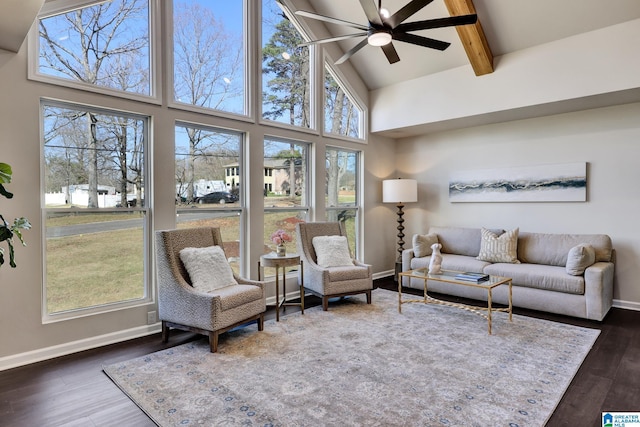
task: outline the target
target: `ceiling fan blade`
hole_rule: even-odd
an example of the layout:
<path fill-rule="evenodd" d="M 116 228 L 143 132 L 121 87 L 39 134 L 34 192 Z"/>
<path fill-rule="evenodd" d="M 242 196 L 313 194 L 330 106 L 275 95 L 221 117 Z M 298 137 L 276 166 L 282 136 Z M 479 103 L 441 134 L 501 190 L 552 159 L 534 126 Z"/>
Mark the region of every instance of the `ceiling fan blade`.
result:
<path fill-rule="evenodd" d="M 298 15 L 330 23 L 340 25 L 345 25 L 357 29 L 364 31 L 368 31 L 369 27 L 367 26 L 339 19 L 325 16 L 321 15 L 315 13 L 302 10 L 299 10 L 294 13 Z"/>
<path fill-rule="evenodd" d="M 421 46 L 443 51 L 449 47 L 450 43 L 429 38 L 406 33 L 395 33 L 395 31 L 392 35 L 394 40 L 396 40 Z"/>
<path fill-rule="evenodd" d="M 470 14 L 468 15 L 464 15 L 435 19 L 405 23 L 399 25 L 393 30 L 403 32 L 414 31 L 437 28 L 454 26 L 474 24 L 477 22 L 477 14 Z"/>
<path fill-rule="evenodd" d="M 382 22 L 379 11 L 376 5 L 374 0 L 360 0 L 361 7 L 362 7 L 369 22 L 373 24 L 381 26 Z"/>
<path fill-rule="evenodd" d="M 400 59 L 395 48 L 392 43 L 389 43 L 386 45 L 381 46 L 381 47 L 387 58 L 390 64 L 396 63 L 396 62 L 400 61 Z"/>
<path fill-rule="evenodd" d="M 433 1 L 434 0 L 413 0 L 407 4 L 387 19 L 385 20 L 385 24 L 389 25 L 393 29 L 411 16 L 418 12 L 420 10 Z"/>
<path fill-rule="evenodd" d="M 363 32 L 359 33 L 351 34 L 328 38 L 310 41 L 298 45 L 298 47 L 308 46 L 315 44 L 321 44 L 348 39 L 363 36 L 367 36 L 369 32 Z"/>
<path fill-rule="evenodd" d="M 358 51 L 368 44 L 368 42 L 367 38 L 365 38 L 359 43 L 347 52 L 340 58 L 334 63 L 337 65 L 341 64 L 347 60 L 352 56 Z"/>

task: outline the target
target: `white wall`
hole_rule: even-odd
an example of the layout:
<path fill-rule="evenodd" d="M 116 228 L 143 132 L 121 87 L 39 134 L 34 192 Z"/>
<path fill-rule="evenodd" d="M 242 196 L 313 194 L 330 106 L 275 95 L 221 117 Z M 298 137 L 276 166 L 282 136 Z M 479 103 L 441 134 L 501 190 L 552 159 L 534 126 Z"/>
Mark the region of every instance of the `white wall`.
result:
<path fill-rule="evenodd" d="M 432 225 L 446 225 L 511 229 L 519 226 L 521 231 L 556 233 L 603 233 L 611 236 L 617 257 L 614 297 L 617 305 L 640 309 L 640 230 L 637 219 L 640 208 L 640 166 L 640 103 L 630 104 L 499 124 L 494 124 L 403 139 L 397 143 L 397 165 L 419 181 L 419 203 L 405 207 L 405 232 L 408 236 L 425 231 Z M 448 182 L 451 171 L 526 166 L 587 161 L 587 202 L 555 203 L 450 203 L 448 199 Z"/>
<path fill-rule="evenodd" d="M 449 129 L 583 109 L 595 106 L 613 105 L 622 99 L 640 101 L 640 59 L 637 42 L 640 38 L 640 19 L 630 21 L 496 57 L 494 61 L 495 72 L 477 78 L 469 65 L 407 81 L 372 91 L 371 102 L 373 131 L 405 132 L 417 129 L 422 133 L 426 131 Z"/>

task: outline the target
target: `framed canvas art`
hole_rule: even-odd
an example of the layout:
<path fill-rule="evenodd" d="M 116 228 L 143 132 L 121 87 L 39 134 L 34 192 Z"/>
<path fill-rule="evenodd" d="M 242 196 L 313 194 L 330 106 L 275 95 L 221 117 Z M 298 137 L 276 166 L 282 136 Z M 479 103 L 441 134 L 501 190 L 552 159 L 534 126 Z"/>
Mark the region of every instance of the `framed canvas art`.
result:
<path fill-rule="evenodd" d="M 460 171 L 453 172 L 450 177 L 449 186 L 449 202 L 586 202 L 586 187 L 587 183 L 586 170 L 587 162 L 545 165 Z"/>

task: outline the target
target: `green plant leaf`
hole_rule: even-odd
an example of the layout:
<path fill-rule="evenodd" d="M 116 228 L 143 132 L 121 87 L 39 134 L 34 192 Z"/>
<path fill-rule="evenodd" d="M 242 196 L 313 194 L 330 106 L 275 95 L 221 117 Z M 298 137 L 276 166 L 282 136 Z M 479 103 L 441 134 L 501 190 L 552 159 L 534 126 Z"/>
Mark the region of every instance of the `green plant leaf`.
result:
<path fill-rule="evenodd" d="M 11 181 L 12 171 L 11 166 L 5 163 L 0 163 L 0 184 L 5 183 L 10 183 Z"/>

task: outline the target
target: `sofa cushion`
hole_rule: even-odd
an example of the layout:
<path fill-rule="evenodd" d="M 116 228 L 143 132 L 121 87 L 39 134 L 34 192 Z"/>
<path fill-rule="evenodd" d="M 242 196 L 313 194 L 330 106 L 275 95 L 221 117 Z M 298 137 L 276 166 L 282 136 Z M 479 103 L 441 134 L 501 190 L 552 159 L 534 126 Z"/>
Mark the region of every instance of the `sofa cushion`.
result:
<path fill-rule="evenodd" d="M 579 244 L 588 244 L 594 247 L 596 255 L 595 262 L 610 262 L 612 255 L 612 243 L 609 235 L 599 234 L 553 234 L 522 232 L 519 233 L 518 250 L 518 259 L 523 263 L 528 263 L 549 265 L 565 267 L 567 263 L 567 259 L 570 249 Z"/>
<path fill-rule="evenodd" d="M 587 267 L 591 266 L 595 261 L 595 250 L 591 245 L 585 244 L 579 244 L 570 249 L 567 260 L 566 269 L 567 273 L 571 275 L 582 275 Z"/>
<path fill-rule="evenodd" d="M 572 276 L 567 274 L 564 267 L 553 266 L 534 264 L 524 264 L 496 263 L 488 265 L 484 270 L 484 273 L 498 276 L 509 277 L 513 279 L 512 284 L 515 286 L 520 286 L 574 294 L 584 294 L 585 281 L 583 276 Z"/>
<path fill-rule="evenodd" d="M 317 264 L 321 267 L 325 268 L 341 266 L 353 266 L 346 236 L 331 235 L 333 236 L 317 236 L 312 238 L 312 244 L 317 256 Z"/>
<path fill-rule="evenodd" d="M 193 288 L 202 292 L 207 292 L 224 287 L 238 284 L 233 275 L 233 272 L 225 256 L 224 252 L 220 246 L 198 247 L 188 247 L 183 249 L 179 252 L 180 258 L 188 272 Z"/>
<path fill-rule="evenodd" d="M 438 243 L 442 244 L 441 252 L 445 253 L 463 255 L 475 257 L 478 255 L 480 248 L 480 241 L 481 237 L 479 228 L 449 227 L 433 226 L 429 228 L 428 234 L 437 234 L 438 239 Z"/>
<path fill-rule="evenodd" d="M 497 263 L 495 262 L 510 263 L 519 263 L 517 256 L 517 250 L 518 236 L 519 228 L 507 231 L 499 236 L 490 230 L 483 228 L 481 230 L 481 247 L 477 259 L 483 261 Z"/>
<path fill-rule="evenodd" d="M 436 243 L 438 243 L 438 237 L 435 233 L 423 235 L 417 234 L 413 235 L 412 241 L 412 245 L 414 252 L 414 257 L 418 257 L 431 256 L 432 252 L 431 246 Z"/>
<path fill-rule="evenodd" d="M 491 264 L 487 262 L 477 260 L 473 257 L 468 256 L 442 253 L 442 270 L 478 272 L 477 273 L 483 272 L 483 268 Z M 410 266 L 411 269 L 428 268 L 430 261 L 430 257 L 424 257 L 422 258 L 412 258 Z"/>

